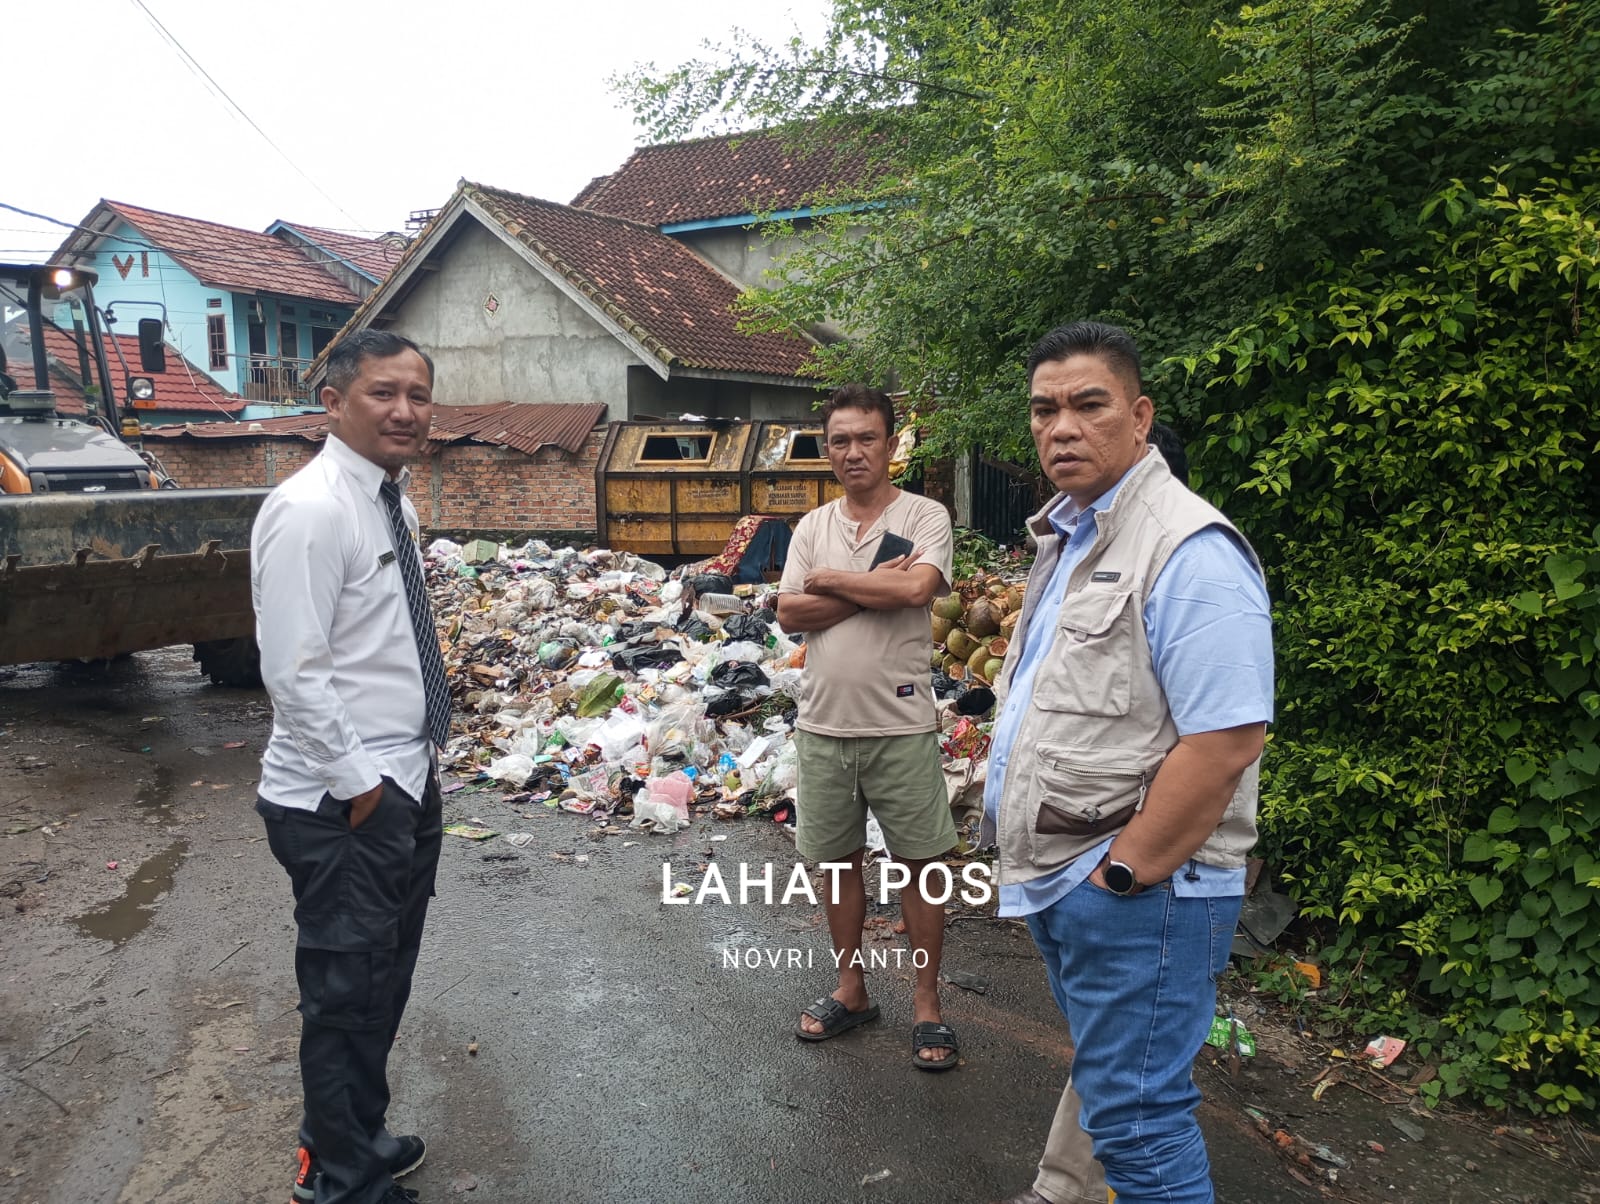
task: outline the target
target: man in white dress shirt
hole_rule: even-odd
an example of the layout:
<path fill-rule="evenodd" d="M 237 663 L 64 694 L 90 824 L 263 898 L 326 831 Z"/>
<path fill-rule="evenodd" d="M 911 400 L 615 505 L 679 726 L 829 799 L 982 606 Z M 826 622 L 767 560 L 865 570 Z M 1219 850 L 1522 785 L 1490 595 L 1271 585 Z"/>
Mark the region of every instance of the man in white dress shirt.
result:
<path fill-rule="evenodd" d="M 429 436 L 434 366 L 414 342 L 389 332 L 366 330 L 343 340 L 331 351 L 322 399 L 331 431 L 320 455 L 274 490 L 263 505 L 252 534 L 252 583 L 264 682 L 274 703 L 274 727 L 263 758 L 257 811 L 264 818 L 270 849 L 290 876 L 295 902 L 304 1115 L 293 1201 L 321 1204 L 403 1204 L 411 1199 L 393 1180 L 420 1165 L 426 1148 L 419 1137 L 393 1137 L 384 1125 L 389 1099 L 386 1063 L 409 993 L 440 850 L 441 810 L 435 751 L 448 738 L 449 694 L 423 582 L 415 509 L 402 495 L 410 475 L 405 466 Z"/>

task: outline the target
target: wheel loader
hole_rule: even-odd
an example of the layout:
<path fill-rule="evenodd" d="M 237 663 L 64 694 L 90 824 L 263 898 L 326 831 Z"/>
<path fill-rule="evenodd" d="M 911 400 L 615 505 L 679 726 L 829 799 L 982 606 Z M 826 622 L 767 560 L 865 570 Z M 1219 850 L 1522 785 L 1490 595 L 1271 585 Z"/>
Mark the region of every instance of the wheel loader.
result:
<path fill-rule="evenodd" d="M 139 364 L 127 365 L 120 340 L 107 340 L 108 315 L 94 303 L 95 273 L 56 265 L 0 265 L 0 664 L 101 659 L 177 644 L 193 644 L 201 671 L 219 685 L 260 685 L 249 579 L 249 535 L 267 489 L 181 489 L 141 442 L 139 412 L 158 405 L 156 380 L 164 368 L 163 319 L 139 319 Z M 82 419 L 58 411 L 58 388 L 83 396 L 87 413 Z M 46 326 L 70 337 L 68 358 L 47 353 Z M 121 370 L 114 375 L 108 355 L 108 342 Z"/>

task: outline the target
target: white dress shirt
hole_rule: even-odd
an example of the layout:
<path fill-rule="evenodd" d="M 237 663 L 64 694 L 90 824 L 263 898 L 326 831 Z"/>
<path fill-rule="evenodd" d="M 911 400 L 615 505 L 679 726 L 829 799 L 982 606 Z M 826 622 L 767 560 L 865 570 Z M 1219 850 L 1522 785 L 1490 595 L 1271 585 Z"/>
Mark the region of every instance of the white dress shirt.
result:
<path fill-rule="evenodd" d="M 315 810 L 325 791 L 341 801 L 363 793 L 389 775 L 412 799 L 421 799 L 434 754 L 426 732 L 424 692 L 414 633 L 385 505 L 378 491 L 387 473 L 330 434 L 321 453 L 280 485 L 265 500 L 252 530 L 252 590 L 263 679 L 274 706 L 273 730 L 262 760 L 261 798 L 286 807 Z M 416 556 L 417 513 L 408 498 L 401 505 L 414 542 L 399 553 Z M 405 489 L 410 474 L 402 469 L 399 485 Z"/>

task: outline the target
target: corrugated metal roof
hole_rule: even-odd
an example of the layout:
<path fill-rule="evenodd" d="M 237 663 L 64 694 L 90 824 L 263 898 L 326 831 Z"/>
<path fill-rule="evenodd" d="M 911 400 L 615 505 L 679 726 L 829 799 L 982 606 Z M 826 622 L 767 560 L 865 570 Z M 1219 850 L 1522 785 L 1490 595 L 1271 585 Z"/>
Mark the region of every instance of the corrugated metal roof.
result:
<path fill-rule="evenodd" d="M 570 453 L 580 452 L 590 431 L 607 416 L 605 403 L 521 403 L 504 402 L 485 405 L 435 407 L 429 441 L 437 445 L 467 441 L 510 447 L 531 454 L 547 446 L 557 446 Z M 192 423 L 145 429 L 144 435 L 162 438 L 194 437 L 210 439 L 276 437 L 321 441 L 327 434 L 327 415 L 319 413 L 235 423 Z"/>
<path fill-rule="evenodd" d="M 606 417 L 607 407 L 604 403 L 542 404 L 495 403 L 489 405 L 436 407 L 430 438 L 437 442 L 452 442 L 465 439 L 511 447 L 530 453 L 552 444 L 574 454 L 581 450 L 590 431 Z"/>

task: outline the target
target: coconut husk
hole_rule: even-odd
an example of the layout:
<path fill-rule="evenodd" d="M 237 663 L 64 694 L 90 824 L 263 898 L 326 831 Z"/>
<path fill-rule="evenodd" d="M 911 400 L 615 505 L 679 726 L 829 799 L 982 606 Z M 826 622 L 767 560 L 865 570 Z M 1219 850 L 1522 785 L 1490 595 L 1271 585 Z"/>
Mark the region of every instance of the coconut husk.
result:
<path fill-rule="evenodd" d="M 963 604 L 959 594 L 952 593 L 933 601 L 932 612 L 934 616 L 945 619 L 953 623 L 961 621 L 963 611 Z"/>
<path fill-rule="evenodd" d="M 1003 616 L 986 597 L 974 602 L 967 610 L 964 624 L 968 632 L 981 639 L 997 634 L 1000 629 L 1000 621 Z"/>
<path fill-rule="evenodd" d="M 932 639 L 935 644 L 944 644 L 954 627 L 954 621 L 935 614 L 931 619 Z"/>
<path fill-rule="evenodd" d="M 978 647 L 978 643 L 969 632 L 958 627 L 953 629 L 948 633 L 945 643 L 947 650 L 955 657 L 964 662 L 970 658 Z"/>
<path fill-rule="evenodd" d="M 979 645 L 971 655 L 966 663 L 969 674 L 987 680 L 987 676 L 983 672 L 985 665 L 991 658 L 987 649 Z"/>
<path fill-rule="evenodd" d="M 1000 619 L 1000 636 L 1008 639 L 1012 637 L 1020 617 L 1020 610 L 1012 610 Z"/>
<path fill-rule="evenodd" d="M 1009 642 L 1005 637 L 997 636 L 986 642 L 985 646 L 992 657 L 1004 659 L 1009 647 Z"/>
<path fill-rule="evenodd" d="M 984 669 L 984 676 L 987 681 L 991 683 L 995 680 L 1002 669 L 1004 664 L 1003 659 L 997 658 L 991 658 L 986 663 Z"/>

